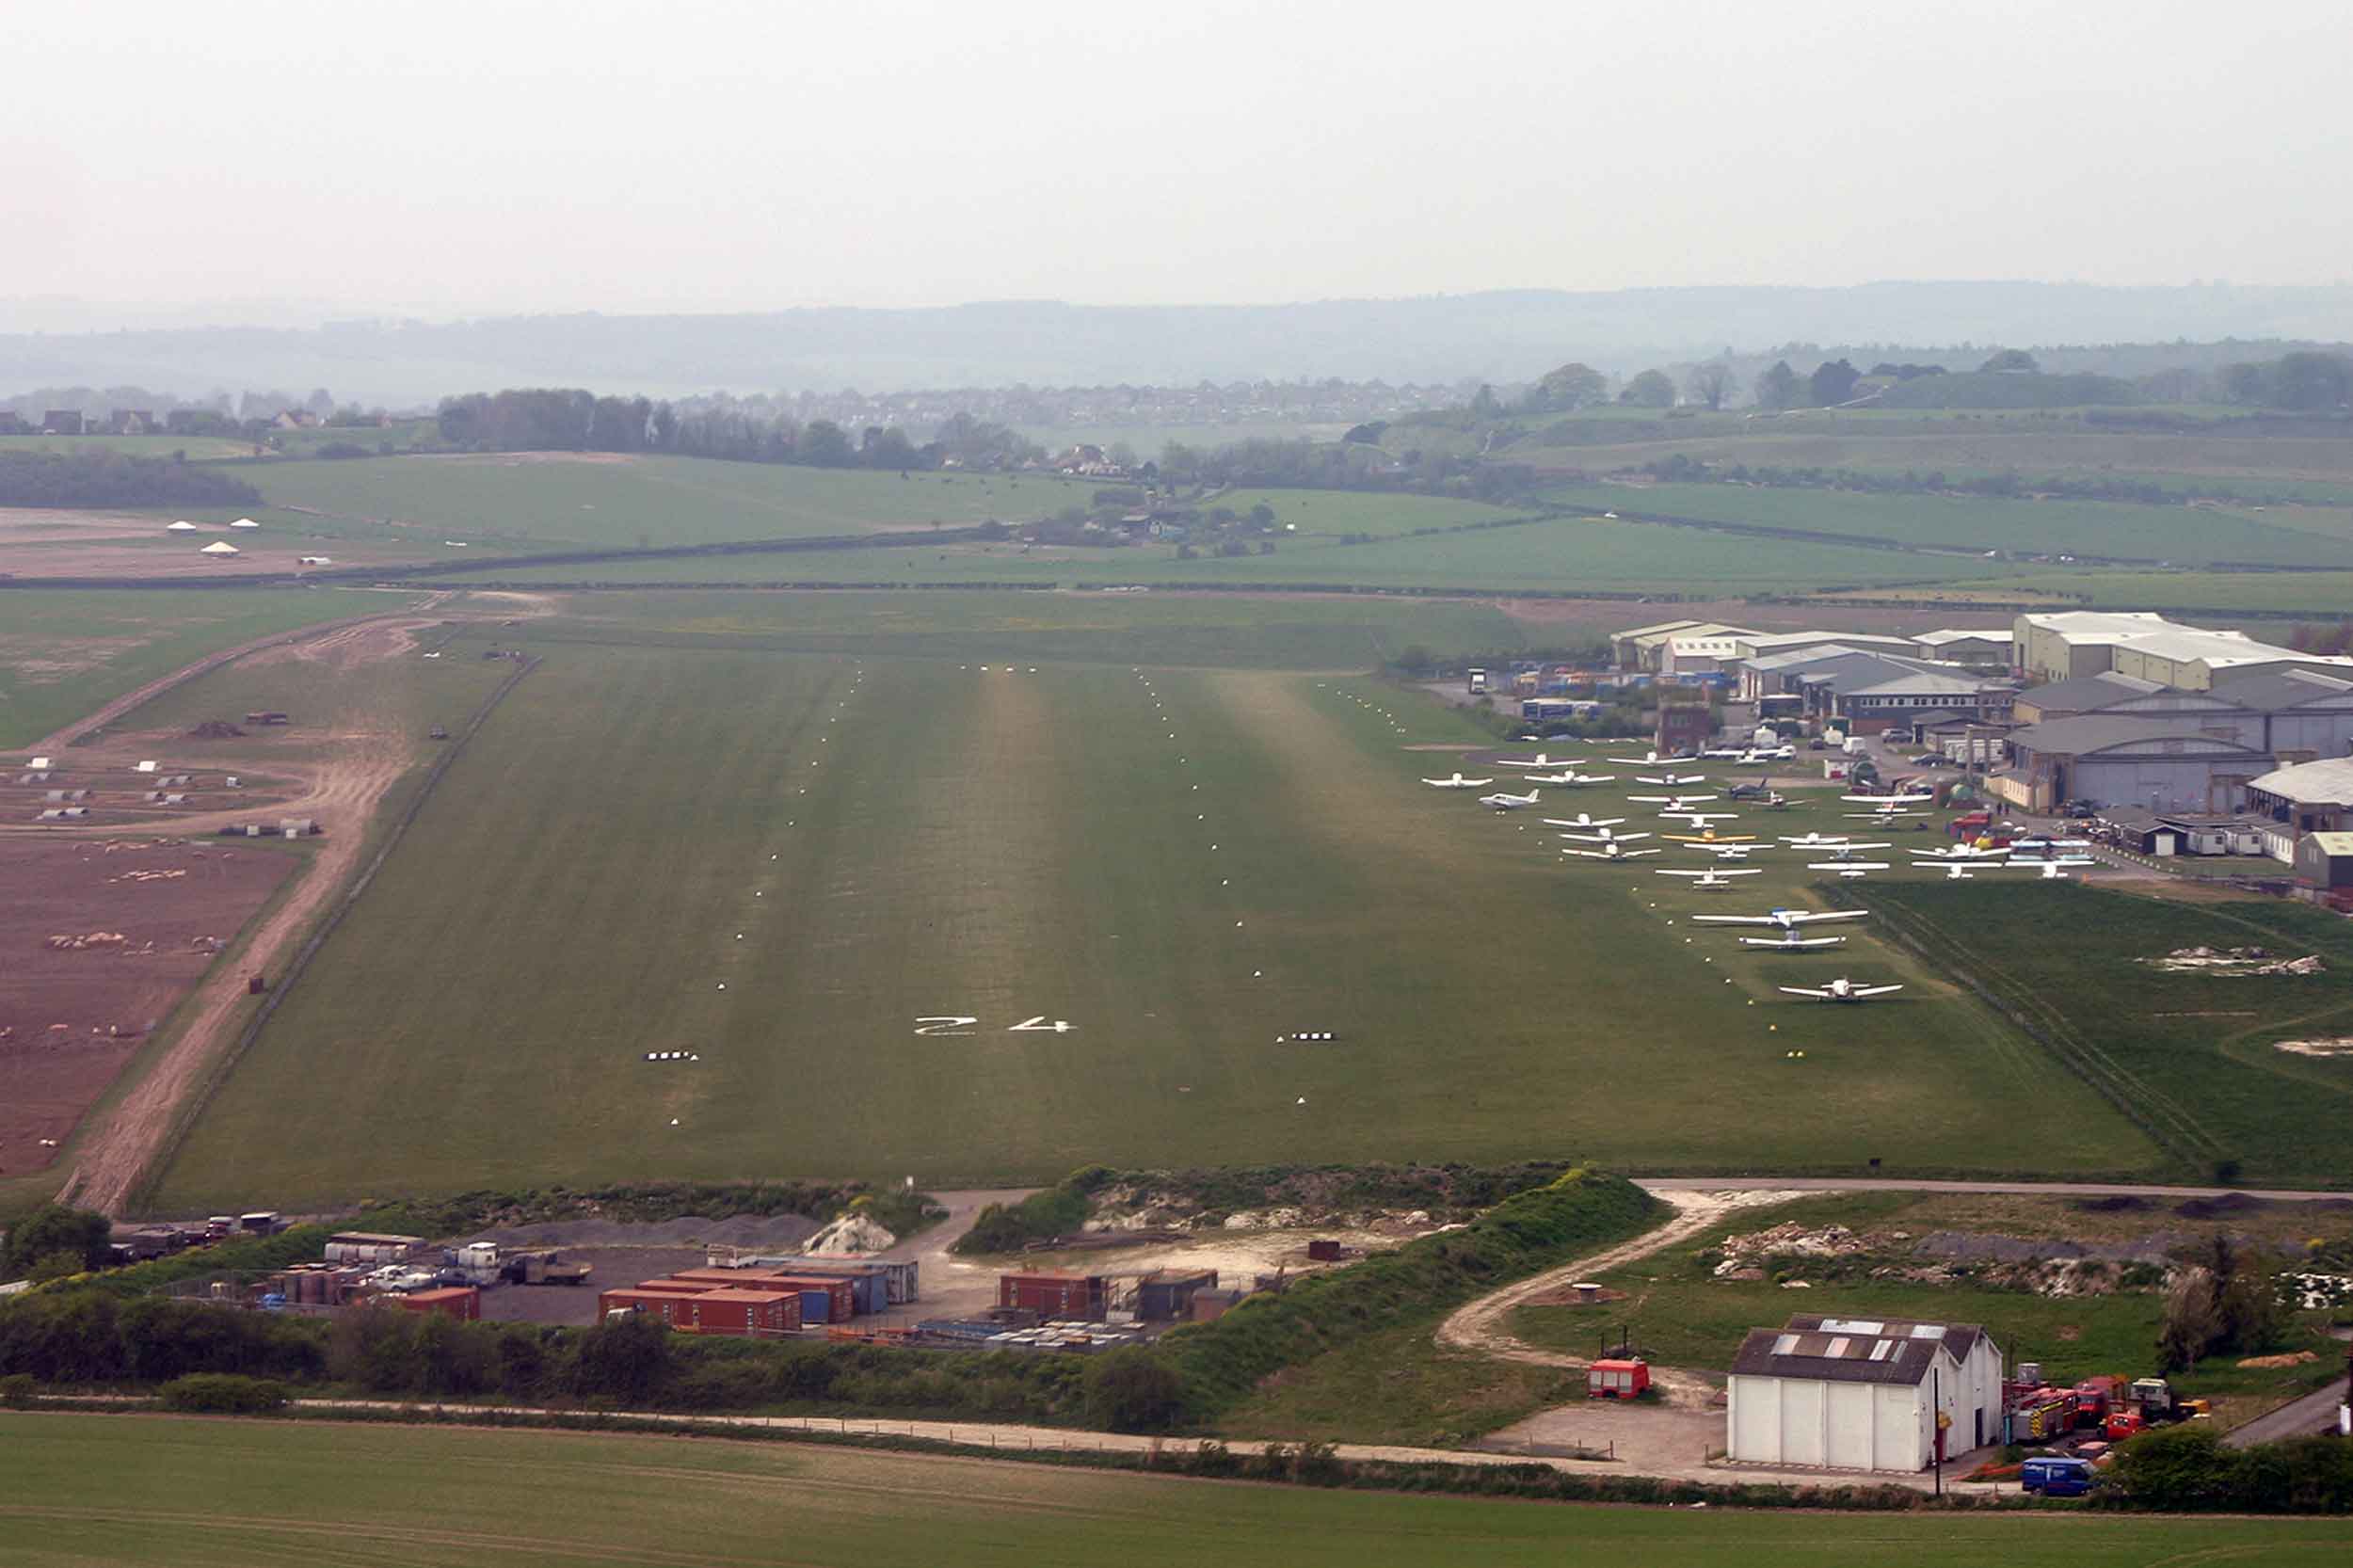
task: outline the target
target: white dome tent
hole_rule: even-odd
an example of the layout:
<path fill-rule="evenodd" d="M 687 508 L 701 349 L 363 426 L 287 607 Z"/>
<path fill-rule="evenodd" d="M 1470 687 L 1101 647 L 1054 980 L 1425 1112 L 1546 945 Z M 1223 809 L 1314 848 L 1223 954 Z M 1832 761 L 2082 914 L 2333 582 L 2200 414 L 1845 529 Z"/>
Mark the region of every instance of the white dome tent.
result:
<path fill-rule="evenodd" d="M 200 553 L 216 557 L 233 556 L 241 553 L 238 548 L 223 540 L 216 540 L 204 546 L 200 550 Z"/>
<path fill-rule="evenodd" d="M 182 533 L 197 531 L 197 525 L 193 522 L 186 520 L 177 520 L 168 524 L 166 530 L 169 532 Z"/>
<path fill-rule="evenodd" d="M 258 529 L 261 525 L 256 521 L 248 518 L 240 518 L 230 524 L 231 528 L 240 530 L 251 530 Z"/>

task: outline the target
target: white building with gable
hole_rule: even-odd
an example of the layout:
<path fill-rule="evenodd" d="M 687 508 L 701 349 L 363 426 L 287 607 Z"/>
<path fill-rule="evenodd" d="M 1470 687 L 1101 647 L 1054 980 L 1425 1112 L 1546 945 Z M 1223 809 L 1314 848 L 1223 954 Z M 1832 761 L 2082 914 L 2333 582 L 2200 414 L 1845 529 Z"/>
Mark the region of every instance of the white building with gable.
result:
<path fill-rule="evenodd" d="M 1856 1319 L 1800 1314 L 1781 1331 L 1761 1328 L 1749 1334 L 1734 1361 L 1728 1384 L 1727 1448 L 1731 1461 L 1778 1465 L 1912 1473 L 1930 1465 L 1942 1451 L 1945 1459 L 2001 1439 L 2003 1366 L 2000 1352 L 1979 1325 Z"/>

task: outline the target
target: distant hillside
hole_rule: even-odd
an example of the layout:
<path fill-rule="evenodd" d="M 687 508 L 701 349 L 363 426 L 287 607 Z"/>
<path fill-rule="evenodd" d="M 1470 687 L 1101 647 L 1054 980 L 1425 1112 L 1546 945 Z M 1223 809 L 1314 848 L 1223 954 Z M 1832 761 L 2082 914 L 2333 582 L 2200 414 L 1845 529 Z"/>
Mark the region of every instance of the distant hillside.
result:
<path fill-rule="evenodd" d="M 828 309 L 710 316 L 519 316 L 444 324 L 336 324 L 311 329 L 210 328 L 0 336 L 0 387 L 135 384 L 189 396 L 224 387 L 331 387 L 339 397 L 405 404 L 479 387 L 556 384 L 664 396 L 697 391 L 1151 383 L 1324 377 L 1523 382 L 1573 358 L 1617 375 L 1735 349 L 1751 354 L 1776 344 L 1824 344 L 1827 357 L 1897 344 L 2031 346 L 2235 339 L 2339 342 L 2353 338 L 2353 286 L 2126 288 L 2037 282 L 1892 282 L 1840 288 L 1673 288 L 1583 294 L 1533 290 L 1394 300 L 1338 300 L 1268 306 L 1086 307 L 1049 302 L 984 303 L 929 310 Z M 2119 373 L 2094 349 L 2051 359 L 2052 368 Z"/>

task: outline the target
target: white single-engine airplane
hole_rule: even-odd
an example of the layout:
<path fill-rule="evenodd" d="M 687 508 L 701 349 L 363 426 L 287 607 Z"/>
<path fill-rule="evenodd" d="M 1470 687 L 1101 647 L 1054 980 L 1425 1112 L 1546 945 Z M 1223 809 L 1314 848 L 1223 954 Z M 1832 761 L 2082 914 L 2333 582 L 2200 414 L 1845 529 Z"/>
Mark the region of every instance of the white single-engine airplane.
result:
<path fill-rule="evenodd" d="M 1649 786 L 1678 787 L 1684 785 L 1705 783 L 1707 777 L 1703 774 L 1681 775 L 1669 773 L 1660 775 L 1637 775 L 1635 782 Z"/>
<path fill-rule="evenodd" d="M 1808 870 L 1833 872 L 1844 879 L 1852 880 L 1863 880 L 1869 872 L 1889 870 L 1888 862 L 1862 861 L 1843 858 L 1808 863 Z"/>
<path fill-rule="evenodd" d="M 1961 841 L 1942 849 L 1907 851 L 1916 859 L 1925 862 L 1974 862 L 1998 859 L 2008 856 L 2011 852 L 2008 845 L 1980 847 L 1972 842 Z"/>
<path fill-rule="evenodd" d="M 1521 768 L 1539 769 L 1546 768 L 1566 769 L 1580 765 L 1590 759 L 1552 759 L 1547 752 L 1540 752 L 1529 758 L 1518 758 L 1499 757 L 1494 760 L 1494 764 Z"/>
<path fill-rule="evenodd" d="M 1721 871 L 1712 868 L 1701 871 L 1693 871 L 1674 869 L 1657 869 L 1654 874 L 1690 879 L 1689 886 L 1696 890 L 1726 890 L 1736 886 L 1730 879 L 1738 876 L 1762 874 L 1761 870 L 1754 869 Z"/>
<path fill-rule="evenodd" d="M 1788 932 L 1806 924 L 1864 919 L 1869 912 L 1863 910 L 1834 911 L 1818 911 L 1786 908 L 1777 908 L 1761 915 L 1750 916 L 1704 915 L 1691 917 L 1696 922 L 1775 926 Z"/>
<path fill-rule="evenodd" d="M 1833 1002 L 1853 1002 L 1896 992 L 1905 988 L 1900 984 L 1861 986 L 1841 976 L 1823 987 L 1796 987 L 1785 985 L 1778 987 L 1783 992 Z"/>
<path fill-rule="evenodd" d="M 1537 805 L 1541 793 L 1541 790 L 1532 790 L 1525 795 L 1513 794 L 1507 792 L 1500 792 L 1479 797 L 1479 804 L 1499 812 L 1513 810 Z"/>
<path fill-rule="evenodd" d="M 1812 951 L 1845 945 L 1847 939 L 1844 936 L 1802 936 L 1793 928 L 1779 937 L 1740 936 L 1738 940 L 1743 947 L 1784 952 Z"/>
<path fill-rule="evenodd" d="M 1817 831 L 1810 831 L 1801 835 L 1778 835 L 1782 842 L 1793 847 L 1811 848 L 1818 847 L 1827 848 L 1848 843 L 1852 835 L 1847 834 L 1825 835 Z"/>
<path fill-rule="evenodd" d="M 1616 776 L 1598 776 L 1580 773 L 1570 768 L 1557 774 L 1527 775 L 1527 781 L 1535 784 L 1576 787 L 1614 781 Z"/>
<path fill-rule="evenodd" d="M 1696 760 L 1686 753 L 1662 755 L 1654 750 L 1647 750 L 1642 758 L 1609 758 L 1609 761 L 1623 765 L 1648 767 Z"/>
<path fill-rule="evenodd" d="M 1542 819 L 1545 824 L 1558 827 L 1585 829 L 1611 827 L 1622 824 L 1629 819 L 1623 818 L 1595 819 L 1587 812 L 1580 811 L 1574 819 Z"/>
<path fill-rule="evenodd" d="M 2063 856 L 2047 858 L 2030 857 L 2007 861 L 2000 869 L 2038 871 L 2041 879 L 2050 880 L 2068 879 L 2067 872 L 2063 868 L 2090 866 L 2098 863 L 2090 856 Z"/>
<path fill-rule="evenodd" d="M 1841 862 L 1851 861 L 1858 852 L 1882 850 L 1892 846 L 1888 841 L 1858 842 L 1841 840 L 1815 846 L 1833 860 Z"/>
<path fill-rule="evenodd" d="M 1738 819 L 1738 813 L 1727 811 L 1713 812 L 1693 810 L 1689 811 L 1663 811 L 1659 814 L 1662 820 L 1671 820 L 1685 823 L 1696 829 L 1705 829 L 1713 823 Z"/>
<path fill-rule="evenodd" d="M 1465 789 L 1488 786 L 1496 781 L 1493 777 L 1468 778 L 1458 771 L 1444 778 L 1424 777 L 1421 781 L 1430 787 L 1440 789 Z"/>
<path fill-rule="evenodd" d="M 1881 794 L 1852 793 L 1841 795 L 1840 800 L 1847 802 L 1869 805 L 1882 810 L 1893 810 L 1898 808 L 1930 803 L 1934 797 L 1931 793 L 1891 793 Z"/>
<path fill-rule="evenodd" d="M 1557 836 L 1562 839 L 1574 841 L 1603 844 L 1632 841 L 1652 838 L 1649 832 L 1626 834 L 1614 833 L 1609 827 L 1604 826 L 1594 833 L 1565 832 Z"/>
<path fill-rule="evenodd" d="M 1753 849 L 1769 847 L 1749 842 L 1729 840 L 1709 842 L 1687 839 L 1685 840 L 1686 847 L 1702 851 L 1721 862 L 1746 863 L 1750 853 Z"/>
<path fill-rule="evenodd" d="M 1663 808 L 1661 814 L 1684 811 L 1694 806 L 1719 799 L 1715 793 L 1696 794 L 1676 794 L 1667 795 L 1630 795 L 1626 797 L 1629 804 L 1653 804 Z"/>
<path fill-rule="evenodd" d="M 1561 854 L 1611 861 L 1659 854 L 1657 849 L 1649 848 L 1629 850 L 1623 847 L 1623 840 L 1612 840 L 1606 842 L 1603 848 L 1596 850 L 1563 848 Z"/>

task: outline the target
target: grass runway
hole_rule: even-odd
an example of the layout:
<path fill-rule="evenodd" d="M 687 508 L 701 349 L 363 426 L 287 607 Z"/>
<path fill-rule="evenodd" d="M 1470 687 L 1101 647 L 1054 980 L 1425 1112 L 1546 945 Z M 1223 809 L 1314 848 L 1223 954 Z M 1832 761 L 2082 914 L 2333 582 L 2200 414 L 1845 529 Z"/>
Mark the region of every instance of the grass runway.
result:
<path fill-rule="evenodd" d="M 1087 1161 L 1164 1164 L 1576 1156 L 1630 1168 L 1858 1170 L 2139 1170 L 2153 1154 L 2140 1135 L 2071 1080 L 2046 1072 L 2014 1031 L 1866 936 L 1835 957 L 1757 954 L 1668 923 L 1679 912 L 1788 902 L 1811 877 L 1793 856 L 1737 895 L 1697 894 L 1627 867 L 1561 860 L 1547 828 L 1417 784 L 1459 758 L 1403 746 L 1471 743 L 1465 719 L 1375 683 L 1289 674 L 784 655 L 561 645 L 460 758 L 405 842 L 200 1122 L 155 1200 L 173 1212 L 250 1196 L 292 1207 L 380 1195 L 664 1177 L 854 1175 L 948 1185 L 1053 1177 Z M 1896 1001 L 1836 1009 L 1780 997 L 1776 981 L 1845 972 L 1913 985 Z M 1770 833 L 1838 823 L 1834 802 L 1772 816 Z M 1559 803 L 1603 811 L 1611 797 L 1588 790 Z M 646 1052 L 681 1049 L 699 1061 L 648 1064 Z"/>

